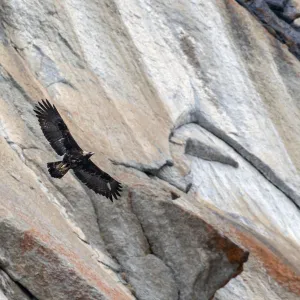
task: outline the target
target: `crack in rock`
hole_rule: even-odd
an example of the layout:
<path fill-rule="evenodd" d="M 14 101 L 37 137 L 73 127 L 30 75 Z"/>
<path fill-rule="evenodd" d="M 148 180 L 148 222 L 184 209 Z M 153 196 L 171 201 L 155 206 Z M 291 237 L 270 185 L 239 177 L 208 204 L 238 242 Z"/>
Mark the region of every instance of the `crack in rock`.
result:
<path fill-rule="evenodd" d="M 92 198 L 98 218 L 97 219 L 100 231 L 108 251 L 113 259 L 120 265 L 120 269 L 118 273 L 127 283 L 128 287 L 136 298 L 143 300 L 160 299 L 175 299 L 173 295 L 177 294 L 177 289 L 170 274 L 171 273 L 167 266 L 157 257 L 153 255 L 152 244 L 149 243 L 148 236 L 146 235 L 141 223 L 133 211 L 131 205 L 131 191 L 128 190 L 127 201 L 121 201 L 117 202 L 113 205 L 105 199 L 101 199 L 91 193 L 90 197 Z M 162 290 L 160 285 L 163 280 L 166 287 Z M 126 188 L 121 196 L 125 198 Z M 147 291 L 150 287 L 151 291 Z"/>
<path fill-rule="evenodd" d="M 28 289 L 17 280 L 12 277 L 5 269 L 1 268 L 0 269 L 0 290 L 2 290 L 5 296 L 10 300 L 38 300 Z"/>
<path fill-rule="evenodd" d="M 205 144 L 198 140 L 190 138 L 188 138 L 186 142 L 185 151 L 185 153 L 205 160 L 218 162 L 229 165 L 235 168 L 238 168 L 238 162 L 229 156 L 225 155 L 215 148 Z"/>
<path fill-rule="evenodd" d="M 284 10 L 288 3 L 286 0 L 279 1 L 273 0 L 251 0 L 253 1 L 245 0 L 236 0 L 236 2 L 243 6 L 259 20 L 271 34 L 281 42 L 287 45 L 290 52 L 293 53 L 300 61 L 300 32 L 294 27 L 289 23 L 293 22 L 293 18 L 296 18 L 299 14 L 294 13 L 286 12 L 286 14 Z"/>
<path fill-rule="evenodd" d="M 133 209 L 135 214 L 141 223 L 144 229 L 144 233 L 151 244 L 153 253 L 171 270 L 177 287 L 177 294 L 171 299 L 177 299 L 180 294 L 180 299 L 209 299 L 216 291 L 221 286 L 228 282 L 228 279 L 235 277 L 241 272 L 243 263 L 247 261 L 249 253 L 241 249 L 233 243 L 227 238 L 220 235 L 216 231 L 197 216 L 189 213 L 176 204 L 166 201 L 166 192 L 145 188 L 141 191 L 134 191 L 132 196 L 133 198 Z"/>
<path fill-rule="evenodd" d="M 170 139 L 172 138 L 176 130 L 185 125 L 190 124 L 195 124 L 205 129 L 218 138 L 224 142 L 234 150 L 244 159 L 251 165 L 264 177 L 275 187 L 288 197 L 295 205 L 300 210 L 300 195 L 292 188 L 285 183 L 271 168 L 258 157 L 249 151 L 238 142 L 231 137 L 226 134 L 225 132 L 208 121 L 202 113 L 198 110 L 194 109 L 181 115 L 177 120 L 176 124 L 170 134 Z"/>
<path fill-rule="evenodd" d="M 126 168 L 131 168 L 139 171 L 149 176 L 157 176 L 157 175 L 163 167 L 168 166 L 173 166 L 173 162 L 171 160 L 167 160 L 162 166 L 158 167 L 152 167 L 136 162 L 124 163 L 126 162 L 119 162 L 115 160 L 110 159 L 111 162 L 115 165 L 123 166 Z"/>
<path fill-rule="evenodd" d="M 130 168 L 136 170 L 145 174 L 149 177 L 156 177 L 164 181 L 173 186 L 179 190 L 185 193 L 188 193 L 193 183 L 189 182 L 183 183 L 178 182 L 177 178 L 171 178 L 173 177 L 169 175 L 171 169 L 172 171 L 174 165 L 172 161 L 167 161 L 165 164 L 158 168 L 152 168 L 146 167 L 141 164 L 137 163 L 127 163 L 119 162 L 110 159 L 111 162 L 115 165 L 117 165 L 122 166 L 126 168 Z M 174 174 L 173 173 L 174 177 L 179 177 Z"/>

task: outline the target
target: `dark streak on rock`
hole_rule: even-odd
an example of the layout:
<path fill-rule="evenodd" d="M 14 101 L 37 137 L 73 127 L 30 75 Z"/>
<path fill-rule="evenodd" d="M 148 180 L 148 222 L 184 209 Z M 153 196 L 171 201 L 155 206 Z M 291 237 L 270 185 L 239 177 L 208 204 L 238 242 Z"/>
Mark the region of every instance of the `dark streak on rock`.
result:
<path fill-rule="evenodd" d="M 238 168 L 238 162 L 229 156 L 222 153 L 218 150 L 197 140 L 189 138 L 186 142 L 185 153 L 205 160 L 211 161 L 215 161 L 220 163 L 229 165 L 235 168 Z"/>
<path fill-rule="evenodd" d="M 171 195 L 171 199 L 173 200 L 175 200 L 181 197 L 175 193 L 171 191 L 170 193 Z"/>
<path fill-rule="evenodd" d="M 281 11 L 283 11 L 286 4 L 287 4 L 288 0 L 266 0 L 266 1 L 270 8 L 275 9 Z"/>
<path fill-rule="evenodd" d="M 14 283 L 15 283 L 18 289 L 26 296 L 27 296 L 26 298 L 33 300 L 38 300 L 28 289 L 17 280 L 12 277 L 5 269 L 1 268 L 0 271 L 3 271 L 8 278 Z M 2 289 L 3 287 L 1 285 L 1 281 L 0 283 L 0 288 Z M 4 291 L 4 295 L 7 296 L 5 292 L 5 289 Z"/>
<path fill-rule="evenodd" d="M 187 35 L 183 35 L 180 40 L 181 42 L 181 46 L 182 50 L 185 54 L 187 57 L 189 62 L 197 71 L 201 69 L 200 63 L 198 59 L 198 56 L 196 52 L 195 46 L 191 37 Z"/>
<path fill-rule="evenodd" d="M 176 129 L 180 128 L 180 127 L 191 123 L 196 124 L 202 127 L 223 141 L 233 149 L 250 164 L 264 177 L 279 190 L 289 198 L 295 205 L 300 210 L 300 195 L 292 188 L 285 183 L 268 165 L 264 163 L 261 159 L 250 152 L 235 140 L 229 136 L 222 130 L 211 124 L 199 110 L 194 109 L 181 115 L 178 119 L 170 135 L 170 139 L 172 137 Z"/>
<path fill-rule="evenodd" d="M 25 294 L 30 298 L 28 299 L 37 300 L 39 299 L 37 298 L 32 294 L 31 293 L 31 292 L 18 282 L 15 282 L 18 286 L 23 292 Z"/>
<path fill-rule="evenodd" d="M 4 80 L 11 83 L 13 87 L 17 89 L 24 98 L 26 100 L 31 103 L 32 103 L 31 99 L 23 88 L 10 74 L 1 64 L 0 67 L 0 78 L 2 77 Z M 22 113 L 19 109 L 18 112 L 21 116 L 22 114 Z M 16 105 L 15 107 L 17 108 Z"/>
<path fill-rule="evenodd" d="M 65 84 L 66 85 L 70 87 L 75 90 L 77 90 L 77 89 L 74 85 L 64 78 L 59 80 L 58 80 L 51 83 L 46 86 L 46 88 L 48 88 L 53 85 L 59 83 Z"/>
<path fill-rule="evenodd" d="M 73 48 L 67 40 L 62 36 L 60 32 L 58 32 L 58 36 L 62 43 L 70 50 L 73 55 L 80 59 L 80 55 L 79 55 L 75 52 Z"/>
<path fill-rule="evenodd" d="M 168 160 L 167 160 L 165 164 L 158 168 L 150 168 L 139 163 L 130 163 L 118 162 L 110 159 L 111 162 L 115 165 L 123 166 L 123 167 L 127 168 L 131 168 L 136 170 L 145 174 L 149 177 L 156 177 L 164 181 L 173 186 L 179 190 L 187 194 L 192 184 L 188 184 L 186 188 L 185 189 L 183 188 L 179 185 L 173 182 L 170 182 L 160 175 L 160 173 L 165 167 L 169 167 L 173 166 L 173 162 Z"/>
<path fill-rule="evenodd" d="M 118 269 L 113 267 L 113 266 L 110 265 L 98 259 L 97 260 L 98 262 L 102 264 L 109 269 L 118 274 L 119 272 L 120 274 L 120 270 L 118 267 Z M 125 283 L 128 284 L 128 282 Z"/>
<path fill-rule="evenodd" d="M 149 166 L 144 165 L 140 163 L 134 162 L 130 163 L 120 162 L 110 159 L 111 162 L 115 165 L 123 166 L 123 167 L 127 168 L 131 168 L 139 171 L 144 173 L 149 176 L 157 176 L 157 175 L 161 169 L 165 166 L 173 166 L 173 162 L 171 160 L 167 160 L 162 166 L 154 168 Z"/>
<path fill-rule="evenodd" d="M 287 45 L 290 52 L 293 53 L 300 61 L 300 32 L 298 31 L 289 24 L 293 20 L 288 20 L 286 15 L 282 11 L 287 2 L 283 1 L 280 4 L 278 1 L 272 0 L 267 1 L 263 0 L 236 0 L 237 2 L 248 10 L 261 21 L 261 22 L 270 33 L 276 38 L 283 43 Z"/>
<path fill-rule="evenodd" d="M 186 188 L 185 194 L 186 192 L 187 194 L 190 190 L 192 186 L 192 183 L 189 183 Z"/>

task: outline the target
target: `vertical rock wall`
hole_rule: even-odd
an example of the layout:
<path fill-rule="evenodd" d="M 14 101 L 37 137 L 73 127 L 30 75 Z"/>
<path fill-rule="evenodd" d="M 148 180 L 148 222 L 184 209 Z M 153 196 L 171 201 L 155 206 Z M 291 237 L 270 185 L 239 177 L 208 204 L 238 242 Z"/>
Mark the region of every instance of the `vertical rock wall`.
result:
<path fill-rule="evenodd" d="M 233 0 L 191 1 L 88 0 L 40 1 L 3 0 L 0 9 L 0 299 L 112 299 L 169 300 L 212 299 L 225 300 L 300 299 L 299 233 L 300 215 L 300 159 L 299 60 L 281 42 L 274 38 L 250 12 Z M 32 108 L 42 98 L 49 98 L 59 110 L 76 140 L 84 149 L 95 152 L 93 162 L 122 182 L 125 188 L 119 201 L 113 203 L 85 188 L 70 172 L 61 180 L 50 178 L 45 163 L 59 159 L 43 136 Z M 272 12 L 279 5 L 267 3 Z"/>

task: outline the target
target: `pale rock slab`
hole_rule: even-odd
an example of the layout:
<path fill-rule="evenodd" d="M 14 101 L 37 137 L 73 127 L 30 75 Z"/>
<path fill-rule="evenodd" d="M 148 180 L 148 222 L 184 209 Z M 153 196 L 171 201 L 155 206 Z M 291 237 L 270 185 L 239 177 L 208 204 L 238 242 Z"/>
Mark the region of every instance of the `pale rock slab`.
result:
<path fill-rule="evenodd" d="M 299 256 L 300 157 L 299 62 L 286 47 L 273 38 L 250 13 L 234 1 L 228 0 L 203 1 L 91 0 L 38 1 L 4 0 L 0 8 L 0 164 L 1 192 L 0 205 L 5 207 L 1 220 L 0 233 L 5 242 L 0 247 L 6 261 L 5 272 L 24 286 L 38 299 L 77 299 L 83 296 L 89 299 L 135 299 L 184 299 L 188 297 L 207 299 L 232 277 L 245 259 L 242 254 L 251 251 L 242 273 L 217 292 L 216 299 L 229 300 L 300 299 Z M 122 182 L 125 188 L 120 201 L 113 204 L 85 189 L 70 172 L 60 181 L 49 178 L 45 163 L 57 159 L 42 133 L 32 110 L 40 98 L 49 98 L 58 108 L 78 143 L 86 150 L 95 152 L 94 162 Z M 211 243 L 201 224 L 210 224 L 218 234 L 226 236 L 236 244 L 233 248 L 241 253 L 238 264 L 229 264 L 224 252 L 208 251 L 205 247 Z M 187 139 L 196 141 L 196 157 L 186 153 Z M 225 164 L 227 157 L 238 163 L 238 168 Z M 167 288 L 162 292 L 159 282 L 165 280 Z M 48 283 L 37 277 L 35 272 L 42 273 Z M 51 261 L 59 262 L 56 269 L 51 268 Z M 24 235 L 28 240 L 24 253 Z M 65 284 L 60 278 L 69 277 Z"/>

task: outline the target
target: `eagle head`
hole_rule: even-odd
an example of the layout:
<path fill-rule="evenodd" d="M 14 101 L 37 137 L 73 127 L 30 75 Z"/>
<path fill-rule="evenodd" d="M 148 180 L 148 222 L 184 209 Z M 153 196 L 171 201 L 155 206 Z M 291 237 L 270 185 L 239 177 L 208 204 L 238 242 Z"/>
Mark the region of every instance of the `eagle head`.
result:
<path fill-rule="evenodd" d="M 89 152 L 83 151 L 83 156 L 87 157 L 85 158 L 89 158 L 96 153 L 92 152 Z"/>

